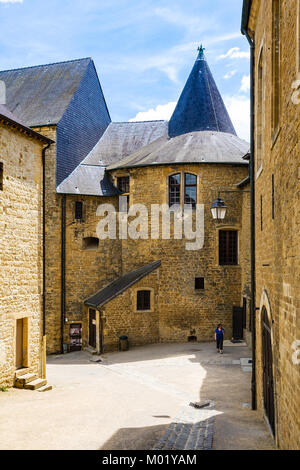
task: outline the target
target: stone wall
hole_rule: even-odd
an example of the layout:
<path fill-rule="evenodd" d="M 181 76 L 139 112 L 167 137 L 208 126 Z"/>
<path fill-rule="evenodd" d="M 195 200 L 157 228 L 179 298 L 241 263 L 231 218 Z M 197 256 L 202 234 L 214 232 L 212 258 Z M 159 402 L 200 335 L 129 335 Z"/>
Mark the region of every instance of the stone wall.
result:
<path fill-rule="evenodd" d="M 96 214 L 97 208 L 99 204 L 112 204 L 117 210 L 118 198 L 114 197 L 78 196 L 67 196 L 66 201 L 66 270 L 65 281 L 66 311 L 65 313 L 66 321 L 64 329 L 64 341 L 69 344 L 69 332 L 71 323 L 83 322 L 84 330 L 86 326 L 86 319 L 83 302 L 87 298 L 122 274 L 121 245 L 118 240 L 99 240 L 99 244 L 98 248 L 84 249 L 84 239 L 87 237 L 97 237 L 96 228 L 100 219 Z M 75 202 L 80 200 L 83 204 L 83 219 L 80 221 L 75 219 Z M 87 346 L 87 340 L 83 337 L 83 346 Z"/>
<path fill-rule="evenodd" d="M 123 335 L 128 336 L 130 346 L 137 346 L 159 342 L 160 338 L 159 333 L 159 310 L 158 301 L 159 275 L 159 268 L 143 278 L 132 287 L 128 289 L 105 305 L 101 310 L 103 328 L 104 352 L 109 351 L 117 350 L 119 346 L 119 337 Z M 136 290 L 143 289 L 153 289 L 151 311 L 136 311 Z"/>
<path fill-rule="evenodd" d="M 23 365 L 29 367 L 30 372 L 41 373 L 42 319 L 42 144 L 38 140 L 28 137 L 17 130 L 11 127 L 0 124 L 0 160 L 3 164 L 3 188 L 0 192 L 0 261 L 1 271 L 0 294 L 0 386 L 12 386 L 14 381 L 16 353 L 16 320 L 24 317 L 23 361 Z"/>
<path fill-rule="evenodd" d="M 47 353 L 60 353 L 61 324 L 60 320 L 61 304 L 61 206 L 62 196 L 56 193 L 56 183 L 55 179 L 56 169 L 56 143 L 53 143 L 47 153 L 45 165 L 46 177 L 45 185 L 46 195 L 46 203 L 45 207 L 46 215 L 46 252 L 45 256 L 46 274 L 46 321 Z M 56 142 L 56 126 L 37 128 L 35 130 Z"/>
<path fill-rule="evenodd" d="M 198 251 L 187 251 L 186 246 L 187 239 L 177 240 L 123 240 L 122 245 L 122 256 L 123 272 L 132 270 L 144 264 L 161 259 L 158 302 L 159 308 L 159 331 L 160 341 L 187 341 L 189 336 L 197 336 L 197 340 L 213 340 L 216 323 L 223 322 L 226 332 L 226 338 L 232 338 L 232 306 L 240 306 L 241 296 L 241 265 L 224 267 L 218 265 L 218 229 L 232 228 L 241 231 L 242 196 L 231 194 L 224 195 L 228 208 L 226 219 L 221 223 L 213 220 L 210 211 L 211 203 L 216 199 L 219 189 L 236 189 L 236 184 L 246 176 L 248 171 L 247 166 L 213 165 L 179 165 L 138 168 L 130 170 L 130 204 L 142 203 L 146 205 L 150 214 L 150 205 L 167 203 L 168 198 L 167 181 L 169 175 L 179 172 L 190 172 L 198 175 L 198 202 L 205 206 L 205 226 L 204 247 Z M 203 291 L 195 291 L 195 276 L 204 277 L 205 287 Z M 124 170 L 113 172 L 115 178 L 124 173 Z M 240 251 L 240 260 L 245 259 Z"/>
<path fill-rule="evenodd" d="M 272 44 L 274 39 L 272 29 L 272 2 L 265 0 L 259 2 L 254 0 L 249 29 L 255 32 L 256 54 L 256 69 L 258 63 L 260 48 L 264 47 L 264 74 L 265 78 L 264 97 L 264 126 L 262 171 L 256 171 L 256 304 L 260 309 L 257 314 L 256 326 L 257 330 L 257 376 L 258 406 L 262 414 L 264 409 L 263 399 L 262 336 L 261 314 L 263 307 L 267 310 L 271 326 L 275 396 L 276 442 L 281 449 L 300 449 L 300 423 L 299 416 L 300 394 L 300 365 L 293 361 L 293 343 L 300 340 L 300 213 L 299 205 L 300 171 L 300 105 L 295 105 L 292 100 L 293 83 L 298 77 L 297 63 L 299 35 L 297 31 L 297 0 L 282 0 L 280 14 L 280 114 L 278 130 L 272 131 L 272 101 L 274 90 L 272 86 Z"/>

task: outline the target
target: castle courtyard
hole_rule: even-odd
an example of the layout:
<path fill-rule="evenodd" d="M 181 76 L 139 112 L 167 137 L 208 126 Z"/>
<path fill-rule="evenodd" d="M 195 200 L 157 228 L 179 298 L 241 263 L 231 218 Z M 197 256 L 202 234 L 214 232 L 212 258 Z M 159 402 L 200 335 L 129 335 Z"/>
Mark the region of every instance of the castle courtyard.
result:
<path fill-rule="evenodd" d="M 106 450 L 155 449 L 160 450 L 181 449 L 274 449 L 274 444 L 266 425 L 257 412 L 250 409 L 251 369 L 247 359 L 251 357 L 250 349 L 242 344 L 226 343 L 223 356 L 217 354 L 214 343 L 191 343 L 147 345 L 122 352 L 114 352 L 99 356 L 83 351 L 47 357 L 47 381 L 54 386 L 51 391 L 42 392 L 11 388 L 6 392 L 0 392 L 1 421 L 0 426 L 0 449 L 83 449 Z M 200 409 L 190 406 L 191 402 L 209 406 Z"/>

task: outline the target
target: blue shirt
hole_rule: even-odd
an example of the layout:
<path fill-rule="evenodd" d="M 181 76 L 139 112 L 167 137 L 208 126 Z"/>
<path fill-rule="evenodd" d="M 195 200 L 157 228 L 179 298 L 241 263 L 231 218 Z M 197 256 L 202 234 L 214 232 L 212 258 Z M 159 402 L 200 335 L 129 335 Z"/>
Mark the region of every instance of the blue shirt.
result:
<path fill-rule="evenodd" d="M 223 328 L 220 330 L 217 328 L 215 332 L 217 336 L 217 338 L 221 338 L 224 334 L 224 330 Z"/>

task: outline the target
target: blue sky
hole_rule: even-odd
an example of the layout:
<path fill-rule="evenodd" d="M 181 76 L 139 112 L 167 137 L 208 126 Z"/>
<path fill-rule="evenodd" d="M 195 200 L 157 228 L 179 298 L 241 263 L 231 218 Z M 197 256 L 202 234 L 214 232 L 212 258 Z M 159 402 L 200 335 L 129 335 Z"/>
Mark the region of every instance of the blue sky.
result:
<path fill-rule="evenodd" d="M 1 70 L 92 56 L 96 66 L 110 112 L 113 121 L 119 121 L 168 118 L 179 96 L 196 58 L 198 45 L 202 42 L 206 50 L 206 56 L 220 91 L 240 137 L 249 140 L 249 51 L 247 41 L 240 33 L 242 0 L 61 0 L 0 0 L 0 21 L 1 33 L 0 44 Z"/>

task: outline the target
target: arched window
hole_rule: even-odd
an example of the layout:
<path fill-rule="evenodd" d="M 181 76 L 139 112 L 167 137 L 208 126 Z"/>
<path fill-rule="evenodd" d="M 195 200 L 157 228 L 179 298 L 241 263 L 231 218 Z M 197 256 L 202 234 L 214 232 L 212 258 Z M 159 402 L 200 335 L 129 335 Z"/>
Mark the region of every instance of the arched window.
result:
<path fill-rule="evenodd" d="M 174 205 L 180 205 L 181 199 L 181 190 L 180 192 L 181 186 L 181 177 L 180 173 L 179 173 L 169 177 L 169 205 L 170 207 Z"/>
<path fill-rule="evenodd" d="M 185 173 L 184 178 L 185 189 L 184 190 L 184 204 L 190 205 L 194 208 L 196 208 L 197 198 L 197 176 L 193 174 Z"/>

